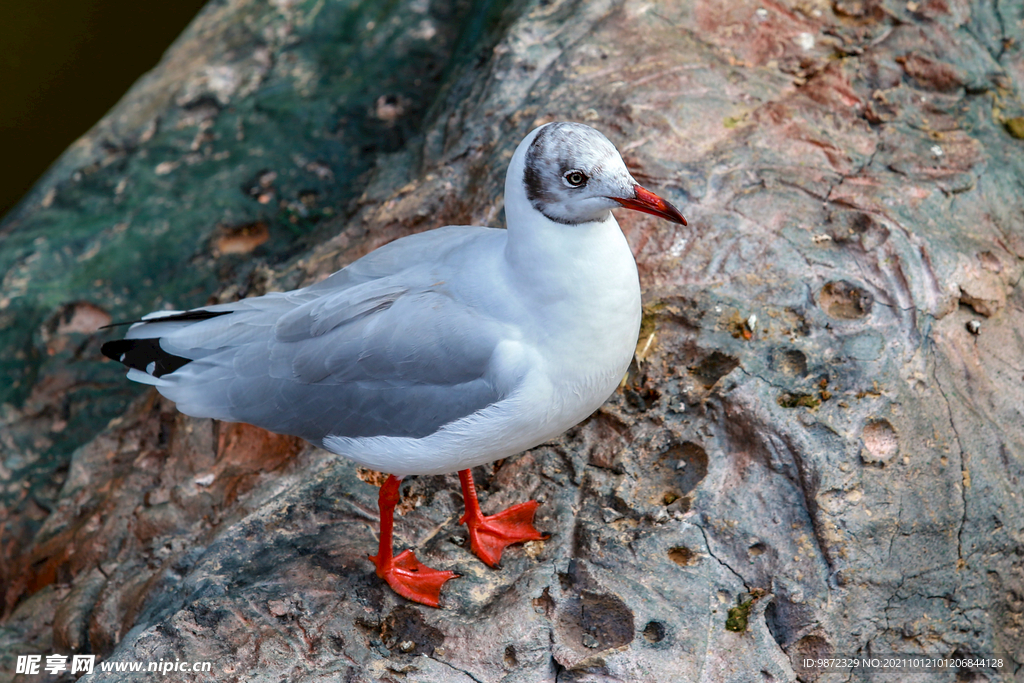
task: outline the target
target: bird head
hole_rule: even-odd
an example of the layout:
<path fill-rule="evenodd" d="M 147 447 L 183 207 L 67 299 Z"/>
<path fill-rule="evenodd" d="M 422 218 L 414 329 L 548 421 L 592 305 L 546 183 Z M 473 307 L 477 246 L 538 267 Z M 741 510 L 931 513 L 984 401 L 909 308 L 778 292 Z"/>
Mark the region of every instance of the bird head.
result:
<path fill-rule="evenodd" d="M 637 183 L 628 170 L 615 146 L 602 134 L 587 125 L 570 122 L 558 122 L 544 125 L 524 141 L 523 181 L 526 197 L 532 206 L 550 220 L 567 225 L 572 225 L 603 220 L 611 209 L 621 206 L 661 217 L 686 226 L 686 220 L 675 207 Z"/>

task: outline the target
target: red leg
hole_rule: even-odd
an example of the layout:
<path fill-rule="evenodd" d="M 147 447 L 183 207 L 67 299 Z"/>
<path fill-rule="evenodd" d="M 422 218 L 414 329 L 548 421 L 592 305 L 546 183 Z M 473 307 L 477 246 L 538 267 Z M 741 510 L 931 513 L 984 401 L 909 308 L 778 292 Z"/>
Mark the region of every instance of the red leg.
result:
<path fill-rule="evenodd" d="M 379 553 L 368 558 L 376 564 L 376 574 L 387 582 L 395 592 L 410 600 L 438 608 L 441 588 L 446 581 L 457 576 L 454 572 L 435 570 L 419 562 L 412 551 L 407 549 L 396 557 L 392 555 L 392 537 L 394 509 L 400 498 L 399 488 L 401 480 L 391 475 L 386 481 L 379 492 L 380 528 Z"/>
<path fill-rule="evenodd" d="M 547 539 L 533 525 L 534 514 L 539 505 L 538 501 L 530 501 L 513 506 L 492 516 L 484 516 L 480 508 L 471 471 L 467 469 L 459 472 L 463 492 L 466 511 L 459 523 L 466 523 L 469 530 L 472 551 L 489 566 L 496 567 L 500 560 L 503 549 L 507 546 L 518 542 Z"/>

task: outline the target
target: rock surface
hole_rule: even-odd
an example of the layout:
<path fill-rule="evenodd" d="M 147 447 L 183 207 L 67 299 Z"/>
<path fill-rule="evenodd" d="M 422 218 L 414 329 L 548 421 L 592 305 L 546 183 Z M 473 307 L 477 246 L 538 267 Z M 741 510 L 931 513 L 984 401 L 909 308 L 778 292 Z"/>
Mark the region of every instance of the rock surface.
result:
<path fill-rule="evenodd" d="M 226 0 L 212 3 L 153 71 L 61 161 L 1 227 L 0 357 L 5 383 L 0 552 L 6 612 L 0 631 L 0 680 L 10 680 L 15 654 L 92 652 L 103 662 L 210 661 L 216 681 L 830 681 L 799 666 L 805 655 L 1004 655 L 1003 671 L 911 673 L 901 681 L 1021 681 L 1024 658 L 1024 192 L 1024 143 L 1014 131 L 1024 109 L 1024 4 L 946 1 L 712 2 L 569 1 L 346 3 L 333 0 Z M 585 121 L 609 134 L 640 181 L 676 203 L 691 222 L 688 230 L 636 214 L 618 217 L 640 263 L 646 313 L 634 365 L 620 391 L 594 416 L 553 443 L 476 472 L 487 512 L 533 496 L 542 501 L 537 523 L 551 538 L 507 551 L 497 572 L 467 553 L 455 477 L 421 477 L 407 483 L 398 537 L 431 565 L 463 574 L 445 587 L 443 611 L 409 604 L 382 586 L 365 557 L 375 549 L 376 477 L 335 456 L 254 428 L 185 418 L 153 393 L 137 393 L 97 351 L 118 333 L 94 328 L 169 303 L 182 307 L 310 283 L 393 238 L 450 223 L 500 224 L 504 168 L 519 139 L 537 124 L 559 118 Z M 95 680 L 132 680 L 137 674 L 96 673 Z M 861 671 L 850 680 L 892 680 Z"/>

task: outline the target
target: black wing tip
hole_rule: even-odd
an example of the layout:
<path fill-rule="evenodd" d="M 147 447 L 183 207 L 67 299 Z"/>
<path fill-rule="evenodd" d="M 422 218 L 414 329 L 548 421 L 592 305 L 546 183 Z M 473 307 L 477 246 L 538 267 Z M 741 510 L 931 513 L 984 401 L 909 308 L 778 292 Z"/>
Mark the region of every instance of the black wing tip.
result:
<path fill-rule="evenodd" d="M 101 347 L 101 352 L 106 356 L 130 368 L 140 370 L 158 378 L 171 373 L 189 363 L 192 359 L 185 358 L 169 353 L 161 348 L 158 337 L 147 339 L 123 339 L 106 342 Z"/>
<path fill-rule="evenodd" d="M 138 338 L 108 341 L 101 346 L 101 351 L 105 356 L 130 368 L 140 370 L 158 378 L 172 373 L 193 360 L 169 353 L 161 348 L 159 338 Z M 104 326 L 102 329 L 138 323 L 197 322 L 228 314 L 234 311 L 211 311 L 203 309 L 194 309 L 179 313 L 155 318 L 114 323 Z"/>
<path fill-rule="evenodd" d="M 126 340 L 116 340 L 114 341 L 109 341 L 102 344 L 101 349 L 103 355 L 113 360 L 120 362 L 121 358 L 120 344 Z"/>

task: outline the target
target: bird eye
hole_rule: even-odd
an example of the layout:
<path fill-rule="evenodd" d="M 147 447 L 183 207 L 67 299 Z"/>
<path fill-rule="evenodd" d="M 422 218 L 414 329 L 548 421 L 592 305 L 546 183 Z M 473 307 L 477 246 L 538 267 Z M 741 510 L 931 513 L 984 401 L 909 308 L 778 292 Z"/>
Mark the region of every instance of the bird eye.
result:
<path fill-rule="evenodd" d="M 577 170 L 571 170 L 564 175 L 565 181 L 572 187 L 582 187 L 588 181 L 588 176 L 581 171 Z"/>

